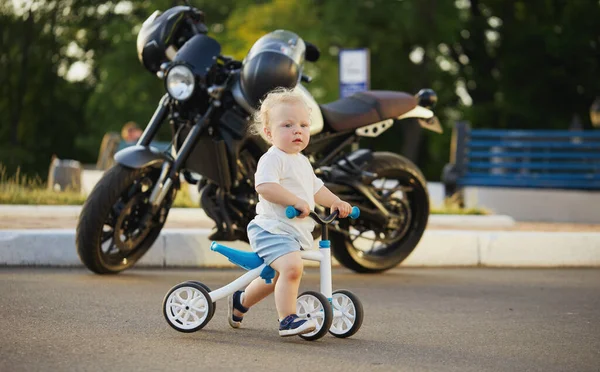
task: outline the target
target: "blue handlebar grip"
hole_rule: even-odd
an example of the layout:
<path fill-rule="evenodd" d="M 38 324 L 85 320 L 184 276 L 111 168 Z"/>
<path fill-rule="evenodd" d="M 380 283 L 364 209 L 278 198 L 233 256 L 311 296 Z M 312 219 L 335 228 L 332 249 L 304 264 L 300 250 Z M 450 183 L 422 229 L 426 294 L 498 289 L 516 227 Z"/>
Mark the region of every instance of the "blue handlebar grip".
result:
<path fill-rule="evenodd" d="M 300 215 L 301 213 L 301 212 L 297 210 L 292 206 L 288 206 L 285 211 L 286 213 L 287 218 L 292 219 Z"/>
<path fill-rule="evenodd" d="M 353 205 L 351 213 L 349 215 L 350 218 L 353 219 L 357 219 L 360 215 L 360 209 L 358 207 L 354 206 Z"/>

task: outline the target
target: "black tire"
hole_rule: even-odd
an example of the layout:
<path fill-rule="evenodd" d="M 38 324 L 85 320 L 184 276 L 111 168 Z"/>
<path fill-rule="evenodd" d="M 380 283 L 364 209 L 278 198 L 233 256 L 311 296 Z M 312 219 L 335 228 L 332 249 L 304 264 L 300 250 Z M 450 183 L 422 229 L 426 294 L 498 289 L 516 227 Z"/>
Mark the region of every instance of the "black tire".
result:
<path fill-rule="evenodd" d="M 339 309 L 345 304 L 338 302 L 338 299 L 343 298 L 347 298 L 351 304 L 346 304 L 347 310 L 354 319 L 349 320 L 353 323 L 348 329 L 343 330 L 345 323 L 343 322 L 338 325 L 336 321 L 340 319 L 334 318 L 329 331 L 333 336 L 340 338 L 346 338 L 355 334 L 361 327 L 364 317 L 364 310 L 361 302 L 355 294 L 350 291 L 341 289 L 343 290 L 337 290 L 333 292 L 332 304 L 333 310 L 343 311 L 344 309 Z"/>
<path fill-rule="evenodd" d="M 190 280 L 189 283 L 194 283 L 201 286 L 205 289 L 208 294 L 210 294 L 211 290 L 208 286 L 201 282 L 197 281 Z M 216 302 L 213 302 L 213 306 L 210 315 L 209 313 L 208 321 L 210 321 L 214 315 L 214 314 L 216 310 Z"/>
<path fill-rule="evenodd" d="M 316 330 L 310 333 L 300 335 L 298 336 L 308 341 L 311 341 L 319 339 L 326 335 L 330 328 L 333 320 L 333 312 L 332 307 L 327 298 L 319 292 L 311 291 L 306 291 L 299 295 L 297 299 L 297 315 L 301 317 L 314 318 L 318 325 Z M 315 300 L 320 304 L 316 308 L 313 303 L 308 303 L 305 305 L 302 303 L 303 299 L 310 298 L 312 302 Z M 306 306 L 310 308 L 307 309 Z"/>
<path fill-rule="evenodd" d="M 209 295 L 204 286 L 194 282 L 184 282 L 173 287 L 165 296 L 163 303 L 163 314 L 168 324 L 174 329 L 180 332 L 187 333 L 195 332 L 203 328 L 211 319 L 214 312 L 214 305 Z M 206 311 L 201 311 L 198 317 L 198 311 L 194 311 L 192 305 L 188 303 L 180 304 L 178 300 L 178 296 L 172 296 L 173 293 L 182 289 L 194 296 L 198 297 L 192 297 L 192 300 L 196 298 L 203 297 L 208 308 Z M 195 314 L 199 321 L 191 324 L 183 323 L 189 319 L 189 314 Z M 187 314 L 181 320 L 181 314 L 175 314 L 175 308 Z M 184 301 L 189 301 L 191 298 L 185 298 Z"/>
<path fill-rule="evenodd" d="M 429 214 L 429 197 L 425 179 L 418 167 L 409 160 L 394 153 L 384 152 L 375 152 L 373 161 L 366 167 L 366 171 L 377 173 L 380 178 L 393 179 L 398 180 L 400 184 L 412 188 L 407 193 L 410 218 L 402 233 L 394 241 L 377 251 L 369 251 L 361 250 L 354 246 L 348 235 L 332 230 L 330 236 L 332 243 L 332 254 L 342 265 L 358 273 L 375 273 L 385 271 L 398 265 L 412 252 L 419 242 L 427 225 Z M 344 230 L 349 231 L 350 224 L 360 224 L 366 221 L 359 221 L 364 217 L 359 217 L 357 221 L 350 222 L 348 219 L 340 220 L 340 225 Z"/>
<path fill-rule="evenodd" d="M 112 208 L 119 203 L 134 185 L 136 181 L 148 176 L 157 179 L 159 170 L 155 168 L 134 169 L 125 167 L 117 164 L 105 172 L 103 176 L 95 186 L 83 206 L 78 222 L 76 233 L 76 242 L 77 252 L 82 263 L 91 271 L 98 274 L 116 274 L 133 266 L 148 250 L 158 237 L 166 219 L 167 214 L 175 194 L 175 189 L 166 197 L 163 206 L 167 207 L 162 223 L 158 222 L 150 230 L 146 236 L 137 246 L 122 256 L 112 255 L 103 251 L 102 245 L 110 234 L 103 231 L 107 221 L 118 218 Z"/>

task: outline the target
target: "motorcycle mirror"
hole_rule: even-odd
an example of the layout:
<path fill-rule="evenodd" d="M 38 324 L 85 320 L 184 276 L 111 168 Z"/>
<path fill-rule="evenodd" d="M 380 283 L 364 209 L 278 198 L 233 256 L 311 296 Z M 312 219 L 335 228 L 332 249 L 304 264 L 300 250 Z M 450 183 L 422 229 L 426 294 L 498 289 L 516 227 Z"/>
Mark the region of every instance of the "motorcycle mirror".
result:
<path fill-rule="evenodd" d="M 417 93 L 418 105 L 430 109 L 434 107 L 437 102 L 437 94 L 431 89 L 422 89 Z"/>
<path fill-rule="evenodd" d="M 319 59 L 320 55 L 320 52 L 318 48 L 313 44 L 309 42 L 305 42 L 306 46 L 305 57 L 306 60 L 310 62 L 315 62 Z"/>

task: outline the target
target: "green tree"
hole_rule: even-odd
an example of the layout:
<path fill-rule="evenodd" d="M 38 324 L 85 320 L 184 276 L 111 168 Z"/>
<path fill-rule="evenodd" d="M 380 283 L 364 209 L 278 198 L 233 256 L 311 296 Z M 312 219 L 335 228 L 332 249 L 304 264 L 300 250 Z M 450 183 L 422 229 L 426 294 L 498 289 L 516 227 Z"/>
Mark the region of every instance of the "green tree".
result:
<path fill-rule="evenodd" d="M 242 59 L 259 36 L 279 28 L 292 30 L 321 49 L 321 60 L 305 65 L 305 72 L 315 78 L 307 87 L 321 104 L 338 98 L 338 53 L 341 48 L 369 47 L 371 54 L 371 89 L 398 90 L 413 94 L 423 87 L 432 87 L 440 95 L 436 112 L 446 130 L 445 135 L 425 134 L 423 150 L 419 163 L 428 179 L 438 179 L 442 167 L 448 158 L 450 131 L 455 120 L 467 119 L 476 127 L 499 128 L 566 128 L 576 114 L 589 129 L 588 109 L 599 90 L 600 4 L 595 0 L 351 0 L 191 0 L 193 5 L 205 11 L 210 34 L 222 44 L 224 53 Z M 33 0 L 20 2 L 0 2 L 0 117 L 5 121 L 0 128 L 0 160 L 12 170 L 19 165 L 27 171 L 45 174 L 51 154 L 91 163 L 95 161 L 102 136 L 109 131 L 118 131 L 125 122 L 133 120 L 143 126 L 151 116 L 164 89 L 160 80 L 144 70 L 137 59 L 135 42 L 140 25 L 155 9 L 163 10 L 183 2 L 170 0 L 143 1 Z M 408 135 L 402 128 L 392 128 L 387 135 L 365 145 L 398 151 L 398 138 Z"/>
<path fill-rule="evenodd" d="M 573 1 L 521 0 L 506 1 L 496 0 L 471 0 L 470 6 L 462 10 L 465 29 L 456 35 L 449 51 L 460 70 L 458 75 L 465 84 L 474 104 L 464 110 L 465 116 L 474 126 L 498 128 L 544 128 L 567 129 L 574 115 L 578 115 L 589 129 L 590 125 L 588 113 L 591 103 L 600 91 L 599 69 L 600 65 L 600 3 L 590 0 Z M 460 63 L 461 56 L 466 56 L 469 63 Z"/>
<path fill-rule="evenodd" d="M 5 3 L 0 6 L 0 24 L 2 28 L 0 42 L 0 117 L 4 118 L 5 123 L 0 130 L 0 139 L 3 144 L 0 151 L 0 161 L 7 165 L 9 171 L 13 171 L 17 166 L 42 173 L 48 166 L 51 154 L 59 151 L 69 157 L 75 156 L 75 149 L 72 141 L 83 122 L 83 108 L 85 100 L 91 90 L 90 84 L 69 82 L 65 78 L 69 68 L 77 59 L 73 54 L 74 49 L 70 46 L 78 35 L 77 24 L 88 22 L 93 19 L 84 12 L 76 12 L 75 9 L 90 9 L 92 1 L 71 1 L 59 2 L 31 1 L 22 3 L 24 7 L 14 9 L 12 3 Z"/>

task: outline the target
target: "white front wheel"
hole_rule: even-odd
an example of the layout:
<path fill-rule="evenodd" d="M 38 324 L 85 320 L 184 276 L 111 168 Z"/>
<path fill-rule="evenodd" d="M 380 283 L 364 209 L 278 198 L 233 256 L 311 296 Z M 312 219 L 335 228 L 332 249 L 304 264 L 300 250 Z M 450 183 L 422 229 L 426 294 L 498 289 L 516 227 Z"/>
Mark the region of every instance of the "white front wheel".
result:
<path fill-rule="evenodd" d="M 331 305 L 326 297 L 321 293 L 313 291 L 306 291 L 298 296 L 296 305 L 297 315 L 301 318 L 311 319 L 316 322 L 316 328 L 313 332 L 300 335 L 301 338 L 311 341 L 323 337 L 327 332 L 331 325 L 333 318 L 333 314 Z"/>
<path fill-rule="evenodd" d="M 329 332 L 336 337 L 341 338 L 349 337 L 356 333 L 361 327 L 364 315 L 362 304 L 356 295 L 347 290 L 337 290 L 333 292 L 332 301 L 334 316 Z"/>
<path fill-rule="evenodd" d="M 207 290 L 200 283 L 192 282 L 184 282 L 173 287 L 167 294 L 163 302 L 163 314 L 171 327 L 178 331 L 187 333 L 199 330 L 205 326 L 210 320 L 212 316 L 214 305 Z"/>

